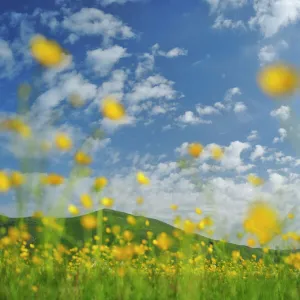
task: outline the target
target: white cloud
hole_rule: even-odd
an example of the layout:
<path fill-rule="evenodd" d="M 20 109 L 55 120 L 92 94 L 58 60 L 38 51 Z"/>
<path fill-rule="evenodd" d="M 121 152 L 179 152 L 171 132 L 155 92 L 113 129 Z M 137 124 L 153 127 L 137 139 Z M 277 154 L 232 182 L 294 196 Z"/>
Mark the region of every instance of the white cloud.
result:
<path fill-rule="evenodd" d="M 169 100 L 176 98 L 177 92 L 173 88 L 174 82 L 167 79 L 160 75 L 153 75 L 140 82 L 136 83 L 131 93 L 127 94 L 127 98 L 130 102 L 135 103 L 148 99 L 159 99 L 163 98 Z"/>
<path fill-rule="evenodd" d="M 264 46 L 259 50 L 258 57 L 259 60 L 261 65 L 262 65 L 273 62 L 274 60 L 278 60 L 279 54 L 279 52 L 289 47 L 286 41 L 283 40 L 278 43 L 275 46 L 270 44 Z"/>
<path fill-rule="evenodd" d="M 138 64 L 137 68 L 135 72 L 136 78 L 138 78 L 138 79 L 142 77 L 149 72 L 153 70 L 155 61 L 154 55 L 148 54 L 150 53 L 146 53 L 142 55 L 140 59 L 141 60 Z"/>
<path fill-rule="evenodd" d="M 209 124 L 213 123 L 209 120 L 204 120 L 199 117 L 198 117 L 191 111 L 186 111 L 184 114 L 178 117 L 178 121 L 185 124 L 189 124 L 193 125 L 200 124 Z"/>
<path fill-rule="evenodd" d="M 202 116 L 203 115 L 208 115 L 217 114 L 220 112 L 217 109 L 211 106 L 207 106 L 197 105 L 196 108 L 196 112 L 197 110 L 198 114 Z"/>
<path fill-rule="evenodd" d="M 264 157 L 262 156 L 265 154 L 266 150 L 266 148 L 260 145 L 256 145 L 255 148 L 255 150 L 251 153 L 250 158 L 253 162 L 254 161 L 258 158 Z"/>
<path fill-rule="evenodd" d="M 222 11 L 228 9 L 235 9 L 243 7 L 247 2 L 247 0 L 205 0 L 210 6 L 212 12 L 218 11 Z"/>
<path fill-rule="evenodd" d="M 169 58 L 172 58 L 180 56 L 185 56 L 189 53 L 188 52 L 187 50 L 182 48 L 176 47 L 166 52 L 167 51 L 164 51 L 160 50 L 160 48 L 159 44 L 156 44 L 152 46 L 152 54 L 155 56 L 161 56 Z"/>
<path fill-rule="evenodd" d="M 110 5 L 113 4 L 117 4 L 121 5 L 125 4 L 129 2 L 141 2 L 145 0 L 99 0 L 96 2 L 98 2 L 103 6 L 105 7 Z"/>
<path fill-rule="evenodd" d="M 105 43 L 109 42 L 112 38 L 125 39 L 129 39 L 135 37 L 135 35 L 130 27 L 124 24 L 122 21 L 110 14 L 106 14 L 101 10 L 94 8 L 82 8 L 79 12 L 67 17 L 63 20 L 63 27 L 76 34 L 79 36 L 86 35 L 102 35 Z"/>
<path fill-rule="evenodd" d="M 1 39 L 0 40 L 0 78 L 6 77 L 8 76 L 9 78 L 12 74 L 14 70 L 15 62 L 14 56 L 12 50 L 7 42 Z"/>
<path fill-rule="evenodd" d="M 290 24 L 294 24 L 299 20 L 300 16 L 300 2 L 297 0 L 288 0 L 290 1 L 282 0 L 272 0 L 274 1 L 266 0 L 254 0 L 253 7 L 255 11 L 255 16 L 249 20 L 249 26 L 253 28 L 254 27 L 258 26 L 263 34 L 266 38 L 270 37 L 274 35 L 281 29 L 288 26 Z"/>
<path fill-rule="evenodd" d="M 275 117 L 283 121 L 285 121 L 289 119 L 290 117 L 290 107 L 286 106 L 282 106 L 279 108 L 271 111 L 270 115 L 273 117 Z"/>
<path fill-rule="evenodd" d="M 283 128 L 281 128 L 278 130 L 279 136 L 280 137 L 276 137 L 273 139 L 273 143 L 283 142 L 285 140 L 287 136 L 287 131 Z"/>
<path fill-rule="evenodd" d="M 106 76 L 112 69 L 116 63 L 118 63 L 120 59 L 129 56 L 126 52 L 126 48 L 121 47 L 117 45 L 116 45 L 106 49 L 101 49 L 101 48 L 94 50 L 87 51 L 87 62 L 92 68 L 94 72 L 102 76 Z"/>
<path fill-rule="evenodd" d="M 236 104 L 235 102 L 234 108 L 235 109 L 233 109 L 235 113 L 240 113 L 246 111 L 247 109 L 246 105 L 242 102 L 237 102 Z"/>
<path fill-rule="evenodd" d="M 252 130 L 247 138 L 248 141 L 252 141 L 258 138 L 258 131 L 254 130 Z"/>
<path fill-rule="evenodd" d="M 245 26 L 243 21 L 241 20 L 235 21 L 231 19 L 227 19 L 225 18 L 221 15 L 219 15 L 216 19 L 212 27 L 215 29 L 229 28 L 232 29 L 242 28 L 245 29 Z"/>

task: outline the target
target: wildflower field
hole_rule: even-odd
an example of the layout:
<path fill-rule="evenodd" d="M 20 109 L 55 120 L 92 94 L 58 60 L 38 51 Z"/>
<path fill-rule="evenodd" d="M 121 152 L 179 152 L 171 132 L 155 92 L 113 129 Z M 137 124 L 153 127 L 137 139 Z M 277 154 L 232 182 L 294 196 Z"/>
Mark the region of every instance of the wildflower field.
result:
<path fill-rule="evenodd" d="M 300 253 L 296 250 L 300 240 L 298 232 L 288 232 L 284 230 L 286 222 L 296 217 L 292 211 L 282 220 L 273 206 L 262 199 L 256 199 L 251 203 L 239 236 L 248 236 L 246 246 L 230 244 L 227 239 L 217 240 L 203 236 L 212 235 L 213 217 L 203 212 L 200 206 L 195 208 L 196 221 L 182 217 L 176 213 L 178 207 L 175 203 L 169 208 L 173 218 L 173 226 L 151 218 L 139 212 L 144 203 L 143 197 L 136 198 L 136 214 L 128 214 L 110 209 L 118 199 L 112 199 L 105 192 L 110 179 L 103 176 L 95 177 L 89 193 L 81 195 L 80 206 L 74 204 L 69 193 L 77 182 L 93 173 L 90 167 L 93 159 L 88 151 L 89 138 L 101 139 L 104 133 L 99 129 L 87 135 L 87 141 L 74 152 L 74 165 L 68 179 L 57 173 L 45 173 L 35 180 L 32 189 L 26 189 L 30 161 L 20 161 L 20 170 L 10 172 L 0 171 L 0 194 L 14 193 L 21 217 L 30 196 L 35 199 L 37 209 L 32 217 L 12 218 L 0 216 L 0 299 L 18 300 L 25 299 L 58 299 L 153 300 L 236 299 L 240 300 L 269 299 L 300 299 Z M 50 148 L 64 153 L 75 149 L 72 140 L 66 132 L 58 132 L 53 144 L 43 140 L 36 140 L 28 121 L 29 100 L 36 87 L 24 82 L 18 89 L 18 111 L 15 117 L 1 121 L 1 131 L 11 136 L 12 143 L 19 139 L 27 140 L 32 147 L 30 151 L 39 151 L 45 158 Z M 296 71 L 284 64 L 277 64 L 264 69 L 258 76 L 258 83 L 263 91 L 273 97 L 284 96 L 293 92 L 298 86 L 299 79 Z M 30 47 L 31 54 L 40 66 L 40 73 L 49 68 L 54 68 L 62 62 L 67 54 L 57 43 L 42 36 L 33 37 Z M 113 96 L 104 99 L 99 112 L 112 122 L 120 120 L 126 116 L 126 107 Z M 64 187 L 56 209 L 48 214 L 39 210 L 42 206 L 45 189 L 63 185 Z M 195 159 L 201 156 L 204 147 L 198 141 L 188 146 L 188 157 L 178 160 L 178 168 L 185 169 L 192 167 Z M 292 243 L 290 249 L 274 250 L 268 245 L 276 237 Z M 136 175 L 136 182 L 142 186 L 151 186 L 151 178 L 141 170 Z M 216 146 L 211 149 L 211 157 L 217 161 L 222 159 L 223 147 Z M 263 185 L 265 180 L 250 173 L 247 180 L 255 187 Z M 74 110 L 83 104 L 79 95 L 72 94 L 69 100 Z M 72 218 L 55 217 L 55 213 L 63 214 L 66 207 Z M 84 212 L 95 207 L 96 202 L 102 208 L 91 213 Z M 203 184 L 195 179 L 201 189 Z"/>

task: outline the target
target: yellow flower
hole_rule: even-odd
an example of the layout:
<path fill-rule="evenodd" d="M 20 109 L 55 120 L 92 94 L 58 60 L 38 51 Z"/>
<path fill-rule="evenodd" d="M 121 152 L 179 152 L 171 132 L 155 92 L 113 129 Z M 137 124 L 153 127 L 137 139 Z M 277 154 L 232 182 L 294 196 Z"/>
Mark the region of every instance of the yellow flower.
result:
<path fill-rule="evenodd" d="M 78 215 L 79 213 L 79 209 L 74 205 L 69 205 L 68 210 L 72 215 Z"/>
<path fill-rule="evenodd" d="M 131 241 L 132 240 L 134 236 L 132 232 L 128 230 L 125 230 L 123 233 L 123 238 L 127 241 Z"/>
<path fill-rule="evenodd" d="M 217 145 L 215 146 L 213 146 L 211 150 L 211 154 L 213 159 L 218 160 L 219 160 L 223 157 L 224 153 L 221 147 Z"/>
<path fill-rule="evenodd" d="M 61 176 L 57 174 L 52 173 L 45 176 L 42 176 L 41 181 L 42 179 L 42 183 L 52 185 L 59 185 L 63 183 L 64 182 L 64 178 Z"/>
<path fill-rule="evenodd" d="M 263 179 L 256 176 L 252 174 L 251 173 L 248 177 L 248 182 L 255 186 L 259 186 L 263 184 L 264 184 L 264 180 Z"/>
<path fill-rule="evenodd" d="M 250 237 L 247 241 L 247 245 L 250 247 L 254 247 L 256 244 L 255 240 L 251 238 Z"/>
<path fill-rule="evenodd" d="M 153 241 L 156 246 L 163 250 L 168 250 L 169 248 L 172 244 L 172 239 L 164 232 L 162 232 L 162 233 L 158 235 L 157 239 Z"/>
<path fill-rule="evenodd" d="M 148 228 L 150 224 L 149 220 L 148 219 L 147 221 L 146 219 L 145 224 Z"/>
<path fill-rule="evenodd" d="M 24 175 L 19 172 L 12 172 L 10 178 L 11 185 L 14 187 L 17 187 L 21 185 L 25 182 L 25 178 Z"/>
<path fill-rule="evenodd" d="M 11 185 L 11 183 L 8 176 L 5 172 L 1 171 L 0 172 L 0 192 L 6 192 L 10 189 Z"/>
<path fill-rule="evenodd" d="M 148 185 L 150 183 L 150 179 L 145 175 L 141 172 L 138 172 L 136 176 L 137 181 L 141 184 L 146 185 Z"/>
<path fill-rule="evenodd" d="M 297 70 L 291 66 L 283 63 L 278 63 L 276 64 L 270 65 L 262 69 L 259 73 L 257 77 L 258 84 L 264 93 L 271 97 L 275 97 L 288 96 L 294 93 L 298 86 L 299 82 L 299 78 Z"/>
<path fill-rule="evenodd" d="M 136 202 L 138 205 L 142 205 L 144 202 L 144 201 L 143 197 L 138 197 L 136 201 Z"/>
<path fill-rule="evenodd" d="M 287 217 L 290 219 L 294 219 L 294 214 L 292 213 L 288 213 Z"/>
<path fill-rule="evenodd" d="M 63 151 L 67 151 L 71 149 L 72 147 L 72 142 L 71 138 L 67 135 L 63 133 L 58 133 L 55 139 L 56 147 L 61 150 Z"/>
<path fill-rule="evenodd" d="M 184 222 L 183 231 L 184 229 L 185 233 L 190 234 L 194 233 L 196 228 L 196 223 L 195 225 L 192 221 L 188 220 L 185 220 Z"/>
<path fill-rule="evenodd" d="M 122 104 L 115 100 L 115 99 L 111 97 L 108 97 L 104 99 L 103 103 L 102 112 L 103 116 L 109 119 L 114 120 L 119 120 L 123 118 L 124 117 L 126 113 L 124 108 Z"/>
<path fill-rule="evenodd" d="M 203 146 L 199 143 L 193 143 L 189 145 L 188 150 L 189 154 L 195 158 L 199 157 L 201 154 L 203 150 Z"/>
<path fill-rule="evenodd" d="M 91 208 L 93 205 L 93 201 L 91 197 L 89 196 L 91 195 L 86 194 L 82 194 L 84 195 L 81 195 L 80 199 L 81 203 L 83 206 L 84 207 L 87 209 Z"/>
<path fill-rule="evenodd" d="M 136 219 L 132 216 L 128 216 L 127 219 L 127 223 L 131 225 L 136 225 Z"/>
<path fill-rule="evenodd" d="M 106 178 L 104 177 L 99 177 L 95 179 L 94 184 L 94 188 L 98 191 L 102 189 L 106 186 L 108 182 Z"/>
<path fill-rule="evenodd" d="M 240 258 L 240 251 L 235 250 L 233 251 L 232 252 L 232 257 L 235 261 L 236 260 Z"/>
<path fill-rule="evenodd" d="M 195 210 L 196 214 L 201 215 L 202 214 L 202 210 L 200 208 L 196 208 Z"/>
<path fill-rule="evenodd" d="M 244 227 L 246 231 L 254 234 L 259 240 L 260 244 L 264 244 L 270 241 L 275 235 L 280 233 L 281 230 L 280 225 L 279 217 L 276 211 L 270 206 L 268 204 L 261 201 L 257 201 L 251 205 L 248 212 L 248 216 L 244 222 Z"/>
<path fill-rule="evenodd" d="M 75 155 L 75 159 L 76 163 L 80 164 L 81 165 L 88 165 L 92 162 L 92 158 L 85 153 L 81 151 L 78 151 Z"/>
<path fill-rule="evenodd" d="M 103 199 L 102 197 L 101 203 L 103 206 L 108 207 L 112 207 L 114 203 L 114 200 L 110 198 L 106 197 L 104 197 Z"/>
<path fill-rule="evenodd" d="M 33 57 L 42 65 L 46 67 L 54 67 L 60 64 L 63 60 L 65 56 L 64 53 L 63 49 L 54 41 L 48 40 L 44 37 L 40 35 L 36 35 L 31 41 L 31 52 Z"/>
<path fill-rule="evenodd" d="M 178 205 L 174 204 L 173 204 L 169 207 L 174 211 L 176 211 L 178 209 Z"/>
<path fill-rule="evenodd" d="M 82 226 L 86 229 L 90 230 L 96 228 L 97 224 L 97 220 L 96 217 L 95 217 L 91 215 L 86 215 L 82 217 L 81 217 L 80 221 Z"/>
<path fill-rule="evenodd" d="M 18 133 L 20 135 L 24 138 L 27 138 L 31 136 L 31 128 L 21 120 L 16 118 L 14 119 L 9 119 L 2 122 L 1 123 L 1 128 L 14 132 Z"/>

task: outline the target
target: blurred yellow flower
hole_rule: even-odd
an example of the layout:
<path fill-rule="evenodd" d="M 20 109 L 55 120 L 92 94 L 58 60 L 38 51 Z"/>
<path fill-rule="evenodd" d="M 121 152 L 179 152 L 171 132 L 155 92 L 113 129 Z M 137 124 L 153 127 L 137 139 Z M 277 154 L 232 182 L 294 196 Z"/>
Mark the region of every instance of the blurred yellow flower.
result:
<path fill-rule="evenodd" d="M 93 204 L 93 201 L 90 195 L 86 194 L 82 194 L 84 195 L 81 195 L 80 200 L 83 207 L 87 209 L 92 208 Z"/>
<path fill-rule="evenodd" d="M 132 216 L 128 216 L 127 219 L 127 223 L 134 226 L 135 224 L 136 226 L 136 219 Z"/>
<path fill-rule="evenodd" d="M 264 184 L 264 180 L 262 178 L 258 177 L 253 174 L 249 174 L 251 175 L 248 175 L 248 182 L 255 186 L 259 186 Z"/>
<path fill-rule="evenodd" d="M 108 181 L 105 177 L 99 177 L 95 179 L 94 184 L 94 188 L 98 191 L 102 189 L 107 185 Z"/>
<path fill-rule="evenodd" d="M 72 147 L 72 141 L 70 137 L 66 134 L 62 133 L 58 133 L 56 136 L 55 140 L 56 146 L 59 150 L 66 151 L 70 150 Z"/>
<path fill-rule="evenodd" d="M 247 240 L 247 245 L 250 247 L 254 247 L 256 245 L 256 241 L 254 239 L 250 238 Z"/>
<path fill-rule="evenodd" d="M 188 153 L 195 158 L 199 157 L 201 154 L 203 150 L 203 146 L 199 143 L 193 143 L 189 145 L 188 149 Z"/>
<path fill-rule="evenodd" d="M 79 94 L 75 93 L 71 93 L 73 94 L 69 95 L 68 99 L 70 103 L 73 107 L 80 107 L 84 105 L 84 101 L 82 97 Z"/>
<path fill-rule="evenodd" d="M 294 214 L 292 213 L 288 213 L 287 217 L 290 219 L 294 219 Z"/>
<path fill-rule="evenodd" d="M 136 176 L 137 181 L 141 184 L 144 185 L 148 185 L 150 183 L 150 179 L 143 173 L 142 172 L 138 172 Z"/>
<path fill-rule="evenodd" d="M 297 70 L 293 67 L 283 63 L 276 63 L 263 68 L 258 74 L 257 78 L 258 84 L 262 91 L 266 94 L 271 97 L 275 97 L 288 96 L 294 93 L 298 87 L 299 81 L 299 76 Z"/>
<path fill-rule="evenodd" d="M 96 228 L 97 224 L 97 220 L 95 216 L 91 215 L 86 215 L 82 217 L 81 217 L 80 221 L 82 226 L 86 229 L 90 230 Z"/>
<path fill-rule="evenodd" d="M 31 128 L 21 120 L 16 118 L 12 118 L 14 119 L 8 119 L 1 122 L 1 124 L 0 128 L 2 129 L 11 131 L 17 133 L 23 137 L 23 138 L 27 138 L 31 136 Z"/>
<path fill-rule="evenodd" d="M 178 205 L 174 204 L 171 204 L 170 206 L 171 210 L 176 211 L 178 209 Z"/>
<path fill-rule="evenodd" d="M 105 117 L 112 120 L 118 120 L 122 119 L 125 115 L 126 113 L 124 108 L 122 104 L 120 103 L 115 99 L 111 97 L 108 97 L 103 100 L 102 115 Z"/>
<path fill-rule="evenodd" d="M 43 36 L 39 35 L 36 35 L 31 41 L 31 52 L 33 57 L 42 65 L 46 67 L 54 67 L 60 64 L 63 60 L 65 56 L 63 49 L 59 46 L 59 44 L 54 41 L 48 40 Z"/>
<path fill-rule="evenodd" d="M 103 199 L 102 197 L 101 203 L 103 206 L 108 207 L 112 207 L 114 203 L 114 200 L 110 198 L 106 197 L 104 197 Z"/>
<path fill-rule="evenodd" d="M 82 151 L 78 151 L 75 155 L 75 160 L 77 164 L 83 165 L 87 165 L 91 164 L 92 160 L 92 158 L 88 155 Z"/>
<path fill-rule="evenodd" d="M 196 229 L 196 224 L 194 223 L 190 220 L 185 220 L 184 222 L 183 231 L 184 229 L 185 233 L 190 234 L 194 233 Z"/>
<path fill-rule="evenodd" d="M 14 187 L 19 187 L 20 185 L 24 184 L 25 180 L 25 176 L 21 173 L 17 171 L 15 171 L 11 173 L 10 178 L 11 185 Z"/>
<path fill-rule="evenodd" d="M 232 252 L 232 256 L 233 260 L 236 260 L 240 258 L 240 251 L 235 250 L 233 251 Z"/>
<path fill-rule="evenodd" d="M 280 222 L 278 214 L 275 209 L 268 204 L 261 201 L 257 201 L 251 205 L 249 209 L 247 217 L 244 222 L 244 229 L 249 232 L 255 235 L 259 240 L 260 244 L 264 244 L 270 241 L 275 235 L 280 233 L 281 229 Z"/>
<path fill-rule="evenodd" d="M 5 172 L 1 171 L 0 172 L 0 192 L 6 192 L 10 189 L 11 185 L 11 183 L 8 176 Z"/>
<path fill-rule="evenodd" d="M 219 160 L 223 157 L 224 153 L 221 147 L 217 145 L 216 145 L 211 148 L 211 152 L 212 158 L 216 160 Z"/>
<path fill-rule="evenodd" d="M 63 183 L 64 181 L 64 177 L 61 176 L 57 174 L 51 173 L 52 174 L 45 175 L 44 174 L 41 178 L 42 183 L 52 185 L 59 185 Z"/>
<path fill-rule="evenodd" d="M 172 239 L 164 232 L 163 232 L 159 234 L 156 240 L 153 241 L 154 244 L 158 247 L 163 250 L 168 250 L 169 248 L 172 244 Z"/>
<path fill-rule="evenodd" d="M 139 197 L 136 199 L 136 203 L 139 205 L 141 205 L 145 202 L 144 201 L 143 197 Z"/>
<path fill-rule="evenodd" d="M 68 207 L 68 211 L 73 215 L 78 215 L 79 213 L 79 209 L 74 205 L 69 205 Z"/>
<path fill-rule="evenodd" d="M 132 232 L 128 230 L 125 230 L 123 233 L 123 238 L 127 241 L 131 241 L 132 240 L 134 236 Z"/>
<path fill-rule="evenodd" d="M 195 208 L 195 210 L 196 214 L 201 215 L 202 214 L 202 210 L 199 208 Z"/>

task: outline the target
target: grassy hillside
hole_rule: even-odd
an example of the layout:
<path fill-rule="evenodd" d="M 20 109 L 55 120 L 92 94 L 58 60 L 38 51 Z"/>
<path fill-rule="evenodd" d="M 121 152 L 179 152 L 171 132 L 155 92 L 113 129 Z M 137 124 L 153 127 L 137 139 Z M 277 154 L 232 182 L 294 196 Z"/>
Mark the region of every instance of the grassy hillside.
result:
<path fill-rule="evenodd" d="M 108 238 L 110 241 L 106 243 L 110 245 L 114 243 L 114 236 L 110 233 L 106 233 L 106 228 L 110 228 L 115 225 L 119 225 L 121 227 L 121 231 L 128 230 L 132 230 L 134 233 L 133 241 L 139 243 L 144 239 L 147 239 L 147 231 L 153 232 L 154 238 L 162 232 L 164 232 L 171 236 L 175 229 L 182 233 L 183 231 L 163 222 L 153 219 L 140 216 L 135 216 L 137 222 L 134 227 L 128 224 L 127 221 L 128 214 L 122 212 L 106 209 L 97 212 L 90 213 L 96 217 L 99 212 L 108 219 L 103 223 L 103 228 L 102 233 L 104 242 Z M 76 246 L 82 246 L 84 241 L 96 235 L 96 229 L 86 232 L 81 225 L 80 220 L 81 216 L 65 218 L 57 218 L 55 222 L 64 226 L 64 230 L 61 236 L 61 241 L 69 247 Z M 243 258 L 248 259 L 254 254 L 258 259 L 263 256 L 263 251 L 259 248 L 253 248 L 220 241 L 213 240 L 197 234 L 189 235 L 189 240 L 201 243 L 202 241 L 207 245 L 211 242 L 213 242 L 215 251 L 214 252 L 214 257 L 230 257 L 233 250 L 238 250 Z M 34 241 L 39 244 L 44 236 L 44 235 L 36 230 L 40 226 L 42 225 L 41 219 L 31 217 L 27 217 L 22 219 L 16 218 L 11 218 L 0 215 L 0 230 L 2 227 L 2 236 L 4 235 L 8 228 L 14 226 L 22 220 L 28 227 L 28 231 L 32 236 Z M 270 250 L 271 257 L 276 257 L 288 255 L 291 251 L 289 250 L 284 250 L 280 251 Z M 170 250 L 176 252 L 180 246 L 180 242 L 178 239 L 174 239 L 174 243 Z M 150 222 L 149 226 L 144 225 L 146 220 Z M 48 239 L 51 243 L 51 235 Z"/>

